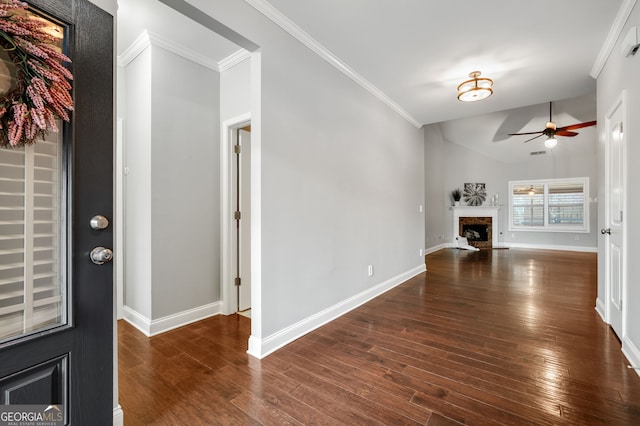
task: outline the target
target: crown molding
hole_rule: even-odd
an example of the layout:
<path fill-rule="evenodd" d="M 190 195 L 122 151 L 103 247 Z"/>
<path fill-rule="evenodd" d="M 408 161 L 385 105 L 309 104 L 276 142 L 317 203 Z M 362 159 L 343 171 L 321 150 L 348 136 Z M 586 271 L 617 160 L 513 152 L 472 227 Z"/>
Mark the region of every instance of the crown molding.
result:
<path fill-rule="evenodd" d="M 636 4 L 637 0 L 624 0 L 611 27 L 608 35 L 590 72 L 590 76 L 597 79 L 605 65 L 607 60 L 614 48 L 617 40 L 619 37 L 632 11 Z"/>
<path fill-rule="evenodd" d="M 132 43 L 122 54 L 117 57 L 118 66 L 122 67 L 126 67 L 130 63 L 140 54 L 148 47 L 151 45 L 150 39 L 148 34 L 146 30 L 145 30 Z"/>
<path fill-rule="evenodd" d="M 148 32 L 151 44 L 160 47 L 186 59 L 196 63 L 219 73 L 219 68 L 217 62 L 210 58 L 183 46 L 171 40 L 152 32 Z"/>
<path fill-rule="evenodd" d="M 250 58 L 250 52 L 244 49 L 240 49 L 227 57 L 221 60 L 217 64 L 218 68 L 221 73 L 226 71 L 245 60 Z"/>
<path fill-rule="evenodd" d="M 183 46 L 155 33 L 145 30 L 122 54 L 118 56 L 118 66 L 125 67 L 147 48 L 152 45 L 159 47 L 216 72 L 221 72 L 217 62 L 208 57 Z"/>
<path fill-rule="evenodd" d="M 423 126 L 406 111 L 388 97 L 379 89 L 344 62 L 318 41 L 298 26 L 266 0 L 244 0 L 250 5 L 307 47 L 323 59 L 371 93 L 405 119 L 418 128 Z"/>

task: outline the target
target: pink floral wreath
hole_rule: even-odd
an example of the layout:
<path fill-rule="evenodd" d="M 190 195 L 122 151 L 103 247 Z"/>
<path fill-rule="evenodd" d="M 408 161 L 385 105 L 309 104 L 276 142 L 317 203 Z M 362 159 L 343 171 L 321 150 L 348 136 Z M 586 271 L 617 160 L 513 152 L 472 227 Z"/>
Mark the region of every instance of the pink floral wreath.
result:
<path fill-rule="evenodd" d="M 28 9 L 28 4 L 15 0 L 0 0 L 0 48 L 7 52 L 17 69 L 16 84 L 6 93 L 0 95 L 0 146 L 20 146 L 33 143 L 39 138 L 43 137 L 50 131 L 57 131 L 56 118 L 69 122 L 69 112 L 73 110 L 73 102 L 70 92 L 72 87 L 69 81 L 73 79 L 71 72 L 62 64 L 71 60 L 52 45 L 56 38 L 44 31 L 46 23 L 23 13 Z"/>

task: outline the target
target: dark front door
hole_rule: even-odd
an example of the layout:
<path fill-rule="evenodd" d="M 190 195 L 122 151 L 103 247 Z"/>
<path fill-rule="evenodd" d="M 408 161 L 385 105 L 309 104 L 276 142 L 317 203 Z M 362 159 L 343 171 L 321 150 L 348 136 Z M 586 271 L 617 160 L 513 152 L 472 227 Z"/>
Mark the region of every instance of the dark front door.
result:
<path fill-rule="evenodd" d="M 113 296 L 112 265 L 105 250 L 94 251 L 95 258 L 103 257 L 104 264 L 94 264 L 89 255 L 95 247 L 112 248 L 113 224 L 93 217 L 100 215 L 112 222 L 113 94 L 113 17 L 86 0 L 34 0 L 28 2 L 32 11 L 52 24 L 52 30 L 65 54 L 71 58 L 73 110 L 67 123 L 59 122 L 59 131 L 23 148 L 0 148 L 0 410 L 11 410 L 3 405 L 41 404 L 54 405 L 49 409 L 63 413 L 66 425 L 111 425 L 113 413 Z"/>

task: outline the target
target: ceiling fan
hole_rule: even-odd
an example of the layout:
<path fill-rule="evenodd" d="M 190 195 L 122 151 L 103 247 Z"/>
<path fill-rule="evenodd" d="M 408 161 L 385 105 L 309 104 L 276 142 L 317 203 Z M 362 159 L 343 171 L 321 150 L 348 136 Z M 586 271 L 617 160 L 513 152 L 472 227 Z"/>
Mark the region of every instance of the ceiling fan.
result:
<path fill-rule="evenodd" d="M 579 134 L 573 130 L 596 125 L 596 121 L 592 121 L 575 124 L 558 128 L 552 118 L 552 101 L 549 104 L 549 120 L 546 124 L 545 129 L 541 131 L 509 134 L 509 136 L 524 135 L 538 135 L 524 141 L 526 143 L 545 135 L 547 136 L 547 140 L 545 140 L 545 146 L 548 148 L 554 148 L 557 144 L 557 140 L 554 136 L 565 136 L 572 137 Z"/>

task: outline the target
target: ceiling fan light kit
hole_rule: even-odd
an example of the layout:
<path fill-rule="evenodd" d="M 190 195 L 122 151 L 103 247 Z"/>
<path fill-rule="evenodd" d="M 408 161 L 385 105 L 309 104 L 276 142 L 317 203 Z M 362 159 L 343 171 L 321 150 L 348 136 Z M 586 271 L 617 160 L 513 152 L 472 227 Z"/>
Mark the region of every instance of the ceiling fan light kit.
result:
<path fill-rule="evenodd" d="M 555 148 L 556 147 L 558 142 L 556 138 L 553 136 L 551 136 L 545 140 L 544 144 L 546 148 L 551 149 Z"/>
<path fill-rule="evenodd" d="M 492 86 L 494 82 L 490 79 L 485 77 L 480 77 L 481 73 L 480 71 L 474 71 L 469 74 L 470 80 L 465 81 L 458 86 L 458 100 L 465 102 L 472 102 L 481 100 L 487 98 L 493 94 Z"/>
<path fill-rule="evenodd" d="M 594 126 L 598 123 L 595 121 L 584 122 L 558 128 L 552 118 L 552 101 L 549 104 L 549 120 L 546 124 L 544 130 L 536 132 L 510 133 L 509 136 L 530 135 L 538 135 L 524 141 L 524 143 L 534 140 L 542 136 L 548 136 L 544 143 L 545 147 L 549 149 L 552 149 L 557 146 L 558 142 L 556 136 L 563 136 L 572 137 L 578 135 L 578 133 L 573 131 L 582 128 Z"/>

